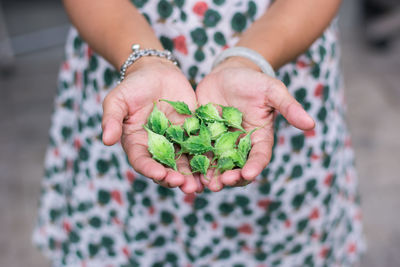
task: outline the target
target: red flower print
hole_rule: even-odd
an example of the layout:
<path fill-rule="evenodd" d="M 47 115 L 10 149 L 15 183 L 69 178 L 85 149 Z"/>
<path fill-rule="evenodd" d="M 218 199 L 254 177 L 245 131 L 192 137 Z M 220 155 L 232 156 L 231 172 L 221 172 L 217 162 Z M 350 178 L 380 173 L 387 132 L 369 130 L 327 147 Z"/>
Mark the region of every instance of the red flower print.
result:
<path fill-rule="evenodd" d="M 244 224 L 242 225 L 238 228 L 238 230 L 239 232 L 245 234 L 251 234 L 253 231 L 252 227 L 250 227 L 252 226 L 248 224 Z"/>
<path fill-rule="evenodd" d="M 325 246 L 325 247 L 322 248 L 320 252 L 320 256 L 323 258 L 327 258 L 326 257 L 330 250 L 329 248 Z"/>
<path fill-rule="evenodd" d="M 216 229 L 218 227 L 218 223 L 215 221 L 214 221 L 211 226 L 213 228 L 211 229 Z"/>
<path fill-rule="evenodd" d="M 150 215 L 153 215 L 155 213 L 155 209 L 154 206 L 150 206 L 148 209 Z"/>
<path fill-rule="evenodd" d="M 268 208 L 268 207 L 271 202 L 271 200 L 269 199 L 261 199 L 263 200 L 259 200 L 257 204 L 259 207 L 264 208 Z"/>
<path fill-rule="evenodd" d="M 315 130 L 313 129 L 311 130 L 305 131 L 304 134 L 306 137 L 311 137 L 315 136 Z"/>
<path fill-rule="evenodd" d="M 192 194 L 186 194 L 184 198 L 184 202 L 191 205 L 191 203 L 192 205 L 196 196 L 193 192 Z"/>
<path fill-rule="evenodd" d="M 206 11 L 207 11 L 208 7 L 207 3 L 202 1 L 200 1 L 196 3 L 193 7 L 193 12 L 198 15 L 201 16 L 203 16 Z"/>
<path fill-rule="evenodd" d="M 292 224 L 290 220 L 287 219 L 284 224 L 286 228 L 289 228 L 291 225 Z"/>
<path fill-rule="evenodd" d="M 124 255 L 129 258 L 130 257 L 130 253 L 128 247 L 124 246 L 126 247 L 123 247 L 122 252 L 123 250 Z"/>
<path fill-rule="evenodd" d="M 74 145 L 77 150 L 79 150 L 81 147 L 81 143 L 80 139 L 76 138 L 74 141 Z"/>
<path fill-rule="evenodd" d="M 353 242 L 349 244 L 348 249 L 348 253 L 352 253 L 356 252 L 357 248 L 356 244 Z"/>
<path fill-rule="evenodd" d="M 65 221 L 63 223 L 63 227 L 66 232 L 69 233 L 71 232 L 71 226 L 69 222 Z"/>
<path fill-rule="evenodd" d="M 314 95 L 315 97 L 319 97 L 322 96 L 324 87 L 323 84 L 319 83 L 316 87 L 314 91 Z"/>
<path fill-rule="evenodd" d="M 309 217 L 310 220 L 317 219 L 318 219 L 320 214 L 319 215 L 319 211 L 318 208 L 314 208 L 311 213 Z"/>
<path fill-rule="evenodd" d="M 307 67 L 307 65 L 304 61 L 300 60 L 299 59 L 296 63 L 297 67 L 299 68 L 303 68 Z"/>
<path fill-rule="evenodd" d="M 135 179 L 136 178 L 134 173 L 132 172 L 134 171 L 128 170 L 126 172 L 126 176 L 127 180 L 131 183 L 133 183 L 133 182 Z"/>
<path fill-rule="evenodd" d="M 324 183 L 326 186 L 330 186 L 332 182 L 333 176 L 333 175 L 334 174 L 330 173 L 325 177 L 324 182 Z"/>
<path fill-rule="evenodd" d="M 111 193 L 111 195 L 112 199 L 113 199 L 120 205 L 122 205 L 122 200 L 121 193 L 117 190 L 113 190 Z"/>
<path fill-rule="evenodd" d="M 185 36 L 181 35 L 173 39 L 174 47 L 175 49 L 185 55 L 189 54 L 188 53 L 187 45 L 186 44 L 186 40 Z"/>

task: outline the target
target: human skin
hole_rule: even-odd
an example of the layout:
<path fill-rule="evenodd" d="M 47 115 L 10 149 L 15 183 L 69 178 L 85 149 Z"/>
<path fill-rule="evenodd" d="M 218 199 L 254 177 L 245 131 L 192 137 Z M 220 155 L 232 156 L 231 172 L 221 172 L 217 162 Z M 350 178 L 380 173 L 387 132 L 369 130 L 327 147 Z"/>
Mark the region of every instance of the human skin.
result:
<path fill-rule="evenodd" d="M 261 73 L 259 68 L 249 60 L 239 57 L 232 57 L 219 65 L 199 83 L 195 94 L 190 85 L 176 66 L 164 59 L 156 58 L 142 58 L 129 67 L 125 80 L 108 94 L 103 103 L 103 143 L 111 146 L 120 140 L 123 147 L 133 168 L 140 173 L 167 187 L 179 187 L 184 193 L 201 192 L 204 185 L 213 191 L 220 191 L 224 185 L 239 186 L 252 181 L 267 165 L 270 158 L 273 141 L 272 125 L 275 111 L 279 111 L 294 126 L 304 130 L 314 128 L 314 121 L 310 117 L 288 92 L 286 87 L 278 80 Z M 142 127 L 151 111 L 153 102 L 161 98 L 177 101 L 185 101 L 192 110 L 196 107 L 196 103 L 203 104 L 210 102 L 238 107 L 245 115 L 243 122 L 245 129 L 251 129 L 255 126 L 263 127 L 252 135 L 253 146 L 247 163 L 242 170 L 228 171 L 208 181 L 187 173 L 190 169 L 187 158 L 181 157 L 178 163 L 178 172 L 165 167 L 153 160 L 147 150 L 147 137 Z M 291 0 L 276 0 L 268 10 L 243 33 L 237 45 L 250 48 L 258 52 L 276 69 L 294 59 L 303 52 L 318 38 L 337 12 L 341 0 L 307 0 L 303 1 Z M 130 48 L 133 43 L 139 43 L 142 48 L 162 49 L 162 45 L 145 19 L 128 0 L 64 0 L 63 3 L 72 22 L 82 36 L 95 51 L 106 59 L 118 70 L 130 53 Z M 178 123 L 183 119 L 174 116 L 168 104 L 160 103 L 159 107 L 174 122 Z"/>

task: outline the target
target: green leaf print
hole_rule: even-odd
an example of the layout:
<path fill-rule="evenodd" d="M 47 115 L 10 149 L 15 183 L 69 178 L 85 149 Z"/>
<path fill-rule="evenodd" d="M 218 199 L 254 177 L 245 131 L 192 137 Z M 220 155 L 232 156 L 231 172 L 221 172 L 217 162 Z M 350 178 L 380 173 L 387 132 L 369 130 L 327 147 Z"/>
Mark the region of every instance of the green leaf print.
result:
<path fill-rule="evenodd" d="M 173 12 L 173 8 L 171 4 L 168 1 L 164 0 L 160 0 L 157 6 L 157 11 L 160 16 L 161 17 L 165 19 L 169 17 L 172 13 Z"/>
<path fill-rule="evenodd" d="M 198 46 L 202 46 L 206 44 L 208 40 L 207 34 L 203 28 L 196 28 L 196 29 L 190 32 L 191 37 L 194 43 L 198 45 Z"/>
<path fill-rule="evenodd" d="M 160 36 L 160 38 L 159 38 L 162 45 L 164 49 L 171 51 L 174 49 L 174 45 L 172 40 L 169 38 L 165 36 Z"/>
<path fill-rule="evenodd" d="M 224 34 L 221 32 L 216 32 L 213 37 L 213 38 L 215 42 L 216 43 L 221 46 L 225 46 L 226 44 L 226 40 Z"/>
<path fill-rule="evenodd" d="M 212 9 L 209 9 L 205 12 L 203 22 L 205 26 L 210 27 L 215 27 L 221 19 L 221 15 L 216 11 Z"/>
<path fill-rule="evenodd" d="M 138 8 L 140 8 L 144 6 L 148 1 L 149 0 L 131 0 L 134 5 Z"/>
<path fill-rule="evenodd" d="M 231 23 L 231 25 L 232 29 L 237 32 L 241 32 L 246 28 L 247 20 L 246 16 L 244 14 L 237 12 L 237 14 L 236 12 L 232 18 Z"/>

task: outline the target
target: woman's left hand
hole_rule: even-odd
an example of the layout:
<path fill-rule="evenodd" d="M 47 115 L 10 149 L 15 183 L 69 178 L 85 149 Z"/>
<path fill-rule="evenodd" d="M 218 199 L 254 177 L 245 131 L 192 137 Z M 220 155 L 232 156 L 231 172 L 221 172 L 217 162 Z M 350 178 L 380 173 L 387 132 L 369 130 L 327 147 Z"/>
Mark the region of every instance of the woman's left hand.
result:
<path fill-rule="evenodd" d="M 236 107 L 243 113 L 243 126 L 246 131 L 250 131 L 255 128 L 261 128 L 254 132 L 251 137 L 252 145 L 248 160 L 242 169 L 237 169 L 226 171 L 221 175 L 215 173 L 214 169 L 208 170 L 207 177 L 211 177 L 209 181 L 202 176 L 202 183 L 213 191 L 219 191 L 225 186 L 241 186 L 246 185 L 254 180 L 268 164 L 270 160 L 274 141 L 273 125 L 275 116 L 275 110 L 280 112 L 288 121 L 292 125 L 303 130 L 308 130 L 314 128 L 314 121 L 306 112 L 298 102 L 291 96 L 284 84 L 280 81 L 262 73 L 255 64 L 245 58 L 233 57 L 226 60 L 219 65 L 198 84 L 196 91 L 197 99 L 200 105 L 210 103 Z"/>

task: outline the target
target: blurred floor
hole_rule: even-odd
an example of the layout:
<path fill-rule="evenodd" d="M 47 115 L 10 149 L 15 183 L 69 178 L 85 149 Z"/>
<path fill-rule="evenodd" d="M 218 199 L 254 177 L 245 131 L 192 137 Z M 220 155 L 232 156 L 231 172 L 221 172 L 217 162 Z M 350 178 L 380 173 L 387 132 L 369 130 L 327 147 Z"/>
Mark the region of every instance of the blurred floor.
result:
<path fill-rule="evenodd" d="M 392 50 L 382 54 L 372 50 L 364 45 L 357 19 L 356 1 L 344 1 L 341 14 L 344 77 L 347 89 L 348 119 L 356 152 L 366 232 L 369 250 L 363 259 L 361 267 L 387 267 L 400 266 L 400 215 L 398 211 L 400 204 L 400 140 L 398 132 L 400 131 L 400 71 L 400 40 L 392 46 Z M 42 162 L 44 155 L 58 68 L 64 48 L 58 46 L 48 49 L 16 56 L 14 73 L 0 77 L 0 119 L 1 123 L 0 140 L 0 215 L 0 266 L 11 267 L 29 266 L 34 267 L 50 266 L 40 253 L 32 247 L 30 237 L 36 214 L 42 171 Z M 58 1 L 5 1 L 3 7 L 6 13 L 5 17 L 10 35 L 14 36 L 31 32 L 47 27 L 62 25 L 67 21 Z"/>

